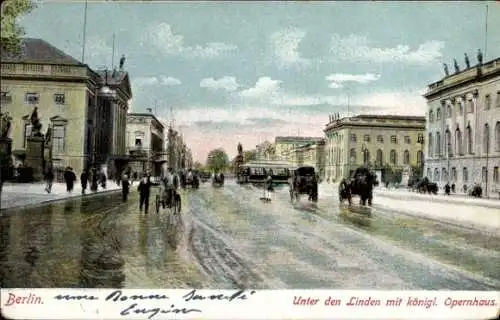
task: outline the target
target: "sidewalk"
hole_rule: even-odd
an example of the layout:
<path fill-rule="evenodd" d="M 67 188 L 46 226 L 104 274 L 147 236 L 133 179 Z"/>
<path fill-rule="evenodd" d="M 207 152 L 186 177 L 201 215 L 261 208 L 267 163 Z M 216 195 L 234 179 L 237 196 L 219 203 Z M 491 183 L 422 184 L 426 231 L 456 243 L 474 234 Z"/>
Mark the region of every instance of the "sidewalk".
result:
<path fill-rule="evenodd" d="M 75 184 L 74 189 L 71 194 L 66 191 L 66 185 L 63 183 L 54 183 L 52 187 L 52 191 L 49 195 L 45 190 L 45 183 L 4 183 L 1 198 L 1 210 L 37 205 L 41 204 L 70 198 L 81 197 L 81 186 L 79 183 Z M 116 183 L 109 181 L 106 189 L 99 188 L 96 192 L 92 192 L 87 189 L 85 194 L 89 195 L 103 193 L 115 192 L 121 189 Z"/>

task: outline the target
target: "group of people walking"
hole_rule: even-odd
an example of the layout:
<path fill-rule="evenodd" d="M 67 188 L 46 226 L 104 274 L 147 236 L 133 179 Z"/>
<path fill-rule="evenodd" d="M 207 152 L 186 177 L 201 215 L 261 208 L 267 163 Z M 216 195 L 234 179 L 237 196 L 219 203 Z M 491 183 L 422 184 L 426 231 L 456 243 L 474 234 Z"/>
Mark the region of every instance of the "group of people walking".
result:
<path fill-rule="evenodd" d="M 98 190 L 99 186 L 104 189 L 106 189 L 106 174 L 102 171 L 93 168 L 89 170 L 83 170 L 80 176 L 81 189 L 81 194 L 85 194 L 88 187 L 90 183 L 90 190 L 94 192 Z M 68 193 L 72 193 L 74 189 L 75 182 L 77 181 L 77 176 L 72 167 L 66 167 L 63 173 L 63 178 L 66 185 L 66 190 Z M 49 167 L 46 171 L 44 175 L 44 179 L 46 183 L 45 191 L 50 194 L 52 191 L 53 183 L 55 179 L 55 174 L 53 168 Z"/>

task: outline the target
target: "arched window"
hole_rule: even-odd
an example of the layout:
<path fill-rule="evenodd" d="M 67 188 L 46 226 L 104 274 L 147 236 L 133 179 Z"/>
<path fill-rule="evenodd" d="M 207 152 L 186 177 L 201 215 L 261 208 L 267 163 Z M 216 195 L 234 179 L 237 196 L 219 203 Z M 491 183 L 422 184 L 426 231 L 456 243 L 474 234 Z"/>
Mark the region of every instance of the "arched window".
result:
<path fill-rule="evenodd" d="M 484 125 L 483 140 L 483 152 L 485 153 L 489 153 L 490 136 L 490 132 L 488 124 L 487 123 Z"/>
<path fill-rule="evenodd" d="M 463 170 L 463 182 L 466 183 L 468 182 L 468 171 L 467 167 L 464 167 Z"/>
<path fill-rule="evenodd" d="M 439 108 L 437 108 L 436 115 L 436 120 L 440 120 L 441 118 L 441 109 Z"/>
<path fill-rule="evenodd" d="M 436 168 L 434 170 L 434 181 L 440 181 L 439 170 L 440 169 Z"/>
<path fill-rule="evenodd" d="M 441 176 L 444 181 L 447 181 L 448 179 L 448 174 L 446 168 L 442 168 L 441 172 Z"/>
<path fill-rule="evenodd" d="M 431 157 L 433 156 L 433 140 L 432 133 L 429 133 L 428 138 L 428 156 Z"/>
<path fill-rule="evenodd" d="M 378 149 L 376 153 L 376 163 L 378 166 L 382 166 L 383 164 L 383 153 L 381 149 Z"/>
<path fill-rule="evenodd" d="M 447 128 L 445 132 L 445 147 L 446 153 L 449 157 L 450 156 L 453 154 L 452 150 L 452 146 L 451 133 L 449 129 Z"/>
<path fill-rule="evenodd" d="M 462 135 L 461 131 L 458 126 L 455 132 L 455 149 L 458 154 L 463 154 L 462 141 Z"/>
<path fill-rule="evenodd" d="M 448 105 L 446 109 L 447 111 L 447 116 L 448 118 L 452 117 L 452 109 L 450 105 Z"/>
<path fill-rule="evenodd" d="M 500 121 L 497 121 L 495 128 L 495 141 L 496 151 L 500 151 Z"/>
<path fill-rule="evenodd" d="M 441 153 L 441 137 L 440 132 L 437 132 L 436 135 L 436 155 L 438 155 L 438 157 Z"/>
<path fill-rule="evenodd" d="M 472 130 L 469 123 L 469 125 L 466 128 L 466 141 L 467 153 L 471 154 L 473 149 L 472 148 Z"/>
<path fill-rule="evenodd" d="M 397 165 L 397 155 L 396 150 L 392 149 L 390 152 L 390 164 L 395 165 Z"/>
<path fill-rule="evenodd" d="M 434 113 L 431 109 L 431 111 L 429 111 L 429 122 L 432 123 L 434 122 Z"/>
<path fill-rule="evenodd" d="M 404 153 L 404 164 L 407 165 L 410 163 L 410 154 L 408 150 L 405 150 Z"/>
<path fill-rule="evenodd" d="M 424 153 L 420 150 L 418 151 L 417 152 L 417 164 L 418 166 L 422 166 L 424 163 Z"/>
<path fill-rule="evenodd" d="M 350 159 L 351 163 L 354 163 L 352 164 L 356 163 L 356 152 L 355 148 L 351 148 L 353 149 L 350 149 Z"/>

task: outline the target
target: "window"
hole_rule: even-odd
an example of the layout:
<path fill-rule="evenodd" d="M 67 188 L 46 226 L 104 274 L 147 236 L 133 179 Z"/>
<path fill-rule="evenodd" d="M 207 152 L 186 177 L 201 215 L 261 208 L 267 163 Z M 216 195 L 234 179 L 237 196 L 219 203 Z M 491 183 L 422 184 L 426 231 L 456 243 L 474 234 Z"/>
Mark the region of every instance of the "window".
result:
<path fill-rule="evenodd" d="M 485 110 L 487 110 L 491 109 L 491 97 L 490 95 L 486 95 L 485 98 Z"/>
<path fill-rule="evenodd" d="M 9 92 L 2 91 L 1 94 L 0 98 L 0 102 L 3 104 L 7 104 L 12 102 L 12 96 L 10 96 Z"/>
<path fill-rule="evenodd" d="M 452 177 L 451 175 L 452 182 L 456 182 L 457 180 L 457 171 L 455 167 L 452 167 L 451 169 L 451 173 Z"/>
<path fill-rule="evenodd" d="M 369 164 L 370 160 L 370 153 L 368 149 L 364 149 L 366 150 L 363 150 L 363 162 L 365 165 Z"/>
<path fill-rule="evenodd" d="M 378 166 L 382 166 L 383 164 L 383 153 L 381 149 L 378 149 L 376 153 L 376 163 Z"/>
<path fill-rule="evenodd" d="M 24 130 L 24 137 L 23 148 L 26 148 L 27 146 L 27 138 L 31 136 L 32 130 L 32 125 L 29 123 L 25 123 Z"/>
<path fill-rule="evenodd" d="M 482 182 L 486 182 L 487 176 L 487 169 L 486 167 L 482 167 L 482 171 L 481 180 Z"/>
<path fill-rule="evenodd" d="M 441 110 L 439 107 L 436 111 L 436 120 L 441 120 Z"/>
<path fill-rule="evenodd" d="M 455 132 L 455 149 L 458 154 L 463 155 L 462 140 L 462 134 L 458 126 Z"/>
<path fill-rule="evenodd" d="M 419 133 L 417 137 L 417 143 L 422 144 L 424 143 L 424 138 L 422 133 Z"/>
<path fill-rule="evenodd" d="M 471 100 L 468 100 L 467 103 L 467 112 L 469 113 L 473 113 L 474 111 L 474 102 L 471 98 Z"/>
<path fill-rule="evenodd" d="M 466 183 L 468 182 L 468 171 L 467 167 L 464 167 L 463 170 L 463 182 Z"/>
<path fill-rule="evenodd" d="M 500 108 L 500 90 L 498 93 L 497 91 L 496 98 L 496 107 L 499 108 Z"/>
<path fill-rule="evenodd" d="M 495 183 L 499 183 L 499 167 L 494 167 L 493 170 L 493 182 Z"/>
<path fill-rule="evenodd" d="M 417 166 L 422 166 L 424 163 L 424 153 L 420 150 L 418 151 L 417 152 Z"/>
<path fill-rule="evenodd" d="M 432 123 L 434 122 L 434 112 L 431 110 L 429 113 L 429 122 Z"/>
<path fill-rule="evenodd" d="M 407 165 L 410 163 L 410 154 L 408 150 L 405 150 L 404 153 L 404 164 Z"/>
<path fill-rule="evenodd" d="M 439 170 L 440 169 L 436 168 L 434 170 L 434 181 L 440 181 L 440 175 Z"/>
<path fill-rule="evenodd" d="M 64 105 L 65 103 L 65 94 L 54 94 L 54 102 L 58 105 Z"/>
<path fill-rule="evenodd" d="M 450 105 L 447 105 L 446 110 L 446 112 L 447 118 L 451 118 L 452 116 L 452 109 Z"/>
<path fill-rule="evenodd" d="M 353 147 L 351 150 L 350 148 L 350 159 L 351 163 L 354 163 L 352 164 L 356 163 L 356 151 Z"/>
<path fill-rule="evenodd" d="M 426 176 L 431 180 L 432 180 L 431 173 L 431 169 L 429 168 L 427 168 L 427 175 Z"/>
<path fill-rule="evenodd" d="M 436 135 L 436 155 L 438 155 L 438 157 L 441 153 L 441 139 L 440 132 L 437 132 Z"/>
<path fill-rule="evenodd" d="M 432 150 L 433 152 L 433 144 L 432 133 L 429 133 L 428 142 L 428 156 L 432 157 L 433 153 Z"/>
<path fill-rule="evenodd" d="M 442 168 L 441 172 L 441 176 L 444 181 L 448 181 L 448 174 L 446 168 Z"/>
<path fill-rule="evenodd" d="M 392 135 L 391 138 L 391 143 L 396 144 L 397 142 L 397 136 L 396 135 Z"/>
<path fill-rule="evenodd" d="M 406 136 L 405 135 L 404 140 L 406 144 L 410 144 L 411 143 L 411 139 L 410 136 Z"/>
<path fill-rule="evenodd" d="M 26 93 L 25 96 L 25 104 L 38 104 L 39 102 L 39 93 Z"/>
<path fill-rule="evenodd" d="M 470 125 L 468 125 L 466 129 L 466 138 L 467 144 L 466 142 L 467 149 L 467 153 L 472 154 L 473 151 L 472 146 L 472 131 Z"/>
<path fill-rule="evenodd" d="M 500 121 L 497 121 L 495 128 L 495 147 L 496 151 L 500 151 Z"/>
<path fill-rule="evenodd" d="M 383 136 L 381 135 L 377 135 L 377 142 L 379 143 L 383 143 L 384 141 Z"/>
<path fill-rule="evenodd" d="M 483 140 L 483 152 L 485 153 L 489 153 L 490 135 L 489 127 L 487 123 L 484 125 Z"/>
<path fill-rule="evenodd" d="M 463 101 L 460 101 L 458 105 L 459 107 L 459 114 L 462 116 L 464 113 L 464 105 Z"/>
<path fill-rule="evenodd" d="M 65 133 L 66 129 L 65 125 L 54 125 L 52 131 L 52 149 L 53 153 L 63 153 L 65 150 Z"/>
<path fill-rule="evenodd" d="M 370 142 L 371 138 L 370 140 L 370 135 L 364 135 L 364 141 L 366 142 Z"/>
<path fill-rule="evenodd" d="M 351 142 L 357 142 L 357 138 L 356 134 L 351 134 Z"/>
<path fill-rule="evenodd" d="M 449 129 L 447 128 L 445 132 L 445 145 L 446 155 L 451 157 L 453 154 L 452 150 L 452 146 L 451 133 Z"/>
<path fill-rule="evenodd" d="M 390 152 L 390 161 L 391 165 L 397 165 L 397 157 L 396 150 L 392 149 Z"/>

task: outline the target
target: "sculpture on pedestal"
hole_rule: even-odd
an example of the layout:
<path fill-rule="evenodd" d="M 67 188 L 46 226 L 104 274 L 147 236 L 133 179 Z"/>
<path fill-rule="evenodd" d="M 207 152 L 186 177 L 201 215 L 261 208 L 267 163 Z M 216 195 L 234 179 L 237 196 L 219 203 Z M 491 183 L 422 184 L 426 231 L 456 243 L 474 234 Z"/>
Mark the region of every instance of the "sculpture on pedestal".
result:
<path fill-rule="evenodd" d="M 445 76 L 449 76 L 449 71 L 448 67 L 446 63 L 443 63 L 443 65 Z"/>
<path fill-rule="evenodd" d="M 464 53 L 464 57 L 466 66 L 466 68 L 470 68 L 470 61 L 468 57 L 467 53 Z"/>
<path fill-rule="evenodd" d="M 454 59 L 454 63 L 455 73 L 459 73 L 460 71 L 458 63 L 456 59 Z"/>
<path fill-rule="evenodd" d="M 33 112 L 31 115 L 30 119 L 32 127 L 31 136 L 34 137 L 43 137 L 43 134 L 41 133 L 42 125 L 39 118 L 38 117 L 38 112 L 37 107 L 35 107 Z"/>
<path fill-rule="evenodd" d="M 483 62 L 483 55 L 481 49 L 478 49 L 477 58 L 478 62 L 478 66 L 479 65 L 481 66 Z"/>

